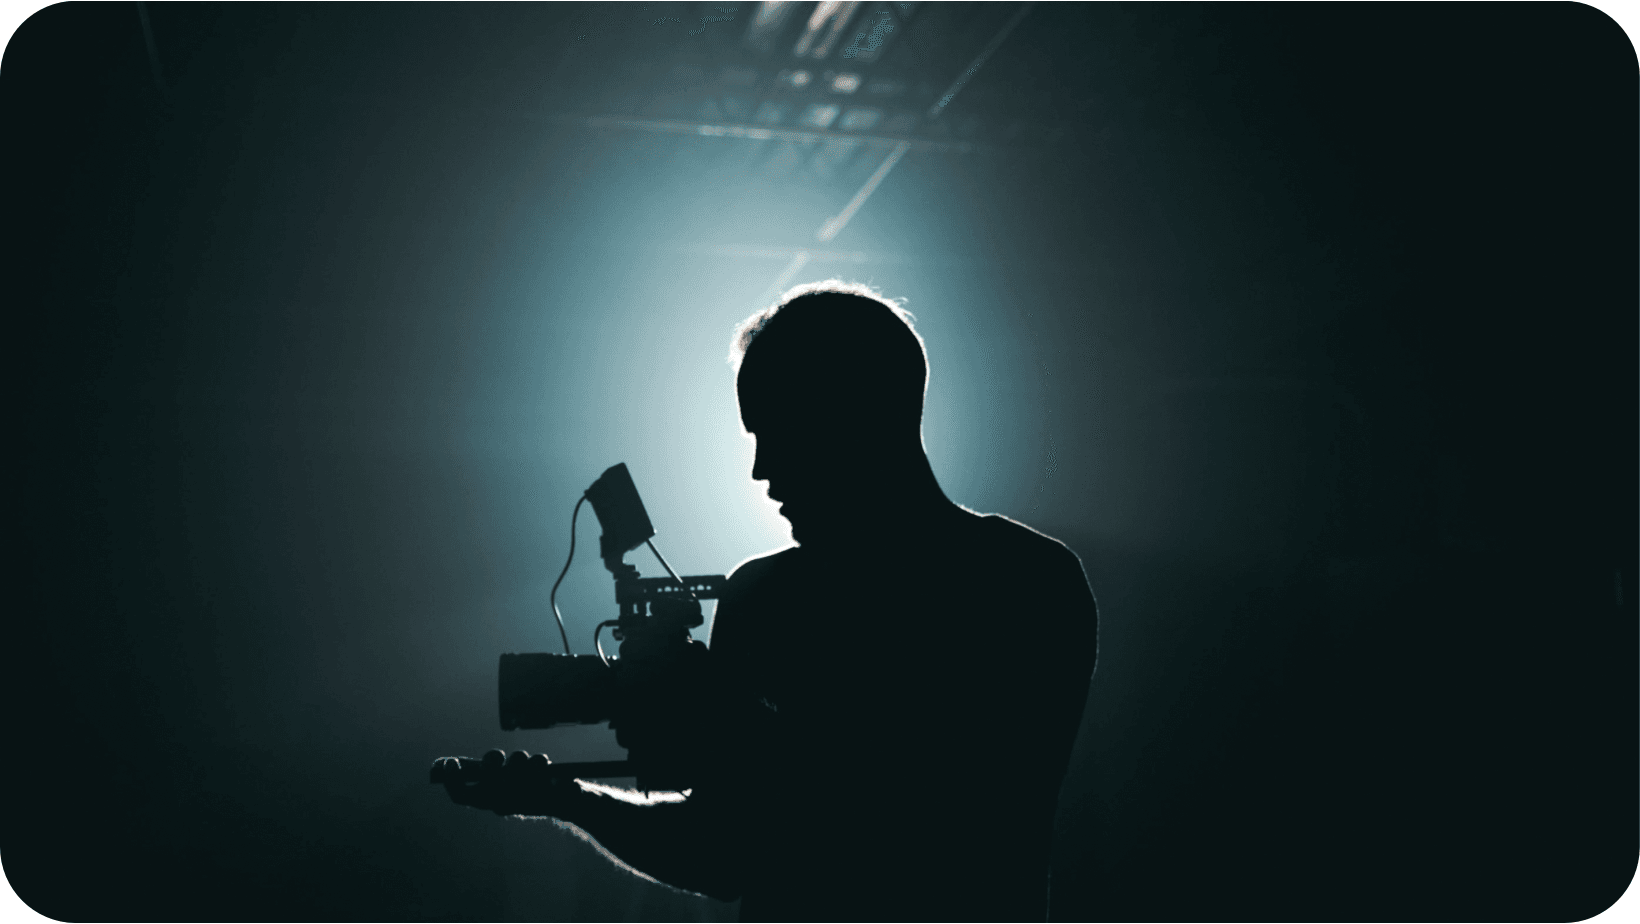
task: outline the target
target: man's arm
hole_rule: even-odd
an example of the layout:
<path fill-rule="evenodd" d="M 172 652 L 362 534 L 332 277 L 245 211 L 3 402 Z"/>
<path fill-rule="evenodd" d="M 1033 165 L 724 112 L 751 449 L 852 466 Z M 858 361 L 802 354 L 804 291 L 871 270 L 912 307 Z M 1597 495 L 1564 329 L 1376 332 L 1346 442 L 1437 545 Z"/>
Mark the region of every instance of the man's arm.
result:
<path fill-rule="evenodd" d="M 738 863 L 739 844 L 728 808 L 709 794 L 686 796 L 674 794 L 651 796 L 582 781 L 547 777 L 543 771 L 550 765 L 544 755 L 490 751 L 478 768 L 470 758 L 446 758 L 444 778 L 449 796 L 457 803 L 513 816 L 552 817 L 572 827 L 613 861 L 639 874 L 674 887 L 728 901 L 739 898 Z"/>

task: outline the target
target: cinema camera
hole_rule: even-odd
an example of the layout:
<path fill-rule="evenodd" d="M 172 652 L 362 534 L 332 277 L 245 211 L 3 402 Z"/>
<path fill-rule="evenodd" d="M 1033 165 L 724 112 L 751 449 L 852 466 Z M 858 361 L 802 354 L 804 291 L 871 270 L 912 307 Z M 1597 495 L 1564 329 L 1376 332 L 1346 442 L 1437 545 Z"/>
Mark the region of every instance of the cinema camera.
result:
<path fill-rule="evenodd" d="M 655 532 L 625 463 L 610 467 L 587 489 L 572 513 L 570 554 L 550 596 L 566 652 L 501 654 L 499 666 L 499 710 L 502 729 L 544 729 L 564 725 L 609 723 L 617 732 L 617 743 L 628 750 L 628 760 L 550 764 L 544 775 L 556 778 L 636 777 L 640 790 L 679 790 L 689 788 L 690 768 L 697 765 L 697 739 L 689 731 L 701 705 L 706 647 L 690 637 L 689 630 L 703 623 L 700 600 L 717 598 L 725 579 L 722 575 L 679 577 L 651 542 Z M 619 618 L 599 623 L 594 632 L 595 655 L 572 655 L 555 594 L 573 560 L 575 523 L 582 502 L 590 502 L 601 526 L 600 555 L 614 579 Z M 479 761 L 463 758 L 435 762 L 431 782 L 479 779 L 487 770 Z M 647 543 L 670 577 L 640 579 L 638 569 L 624 561 L 625 554 Z M 599 639 L 605 627 L 620 645 L 619 656 L 607 656 Z"/>

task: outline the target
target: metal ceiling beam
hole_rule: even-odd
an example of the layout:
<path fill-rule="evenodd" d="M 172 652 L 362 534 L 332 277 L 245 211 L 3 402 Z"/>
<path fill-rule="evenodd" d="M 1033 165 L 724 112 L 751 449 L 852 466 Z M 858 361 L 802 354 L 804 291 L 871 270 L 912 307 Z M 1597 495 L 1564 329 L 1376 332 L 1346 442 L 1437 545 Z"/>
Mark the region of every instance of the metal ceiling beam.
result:
<path fill-rule="evenodd" d="M 898 136 L 890 136 L 820 130 L 802 130 L 730 123 L 714 123 L 669 119 L 648 119 L 619 116 L 602 116 L 580 117 L 561 117 L 591 128 L 612 128 L 670 134 L 741 138 L 753 140 L 779 140 L 797 143 L 812 143 L 830 140 L 848 140 L 891 147 L 905 145 L 908 151 L 969 153 L 985 147 L 966 141 L 940 141 Z"/>
<path fill-rule="evenodd" d="M 951 86 L 929 110 L 925 117 L 931 121 L 938 118 L 953 99 L 999 47 L 1012 31 L 1034 7 L 1034 2 L 1026 2 L 987 45 Z"/>

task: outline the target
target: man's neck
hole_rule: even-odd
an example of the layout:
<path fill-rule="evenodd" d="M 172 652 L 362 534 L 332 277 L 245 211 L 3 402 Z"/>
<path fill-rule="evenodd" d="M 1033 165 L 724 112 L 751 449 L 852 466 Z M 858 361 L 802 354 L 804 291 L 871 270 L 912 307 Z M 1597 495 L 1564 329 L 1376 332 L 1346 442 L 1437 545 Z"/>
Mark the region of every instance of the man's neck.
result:
<path fill-rule="evenodd" d="M 941 530 L 961 509 L 944 494 L 925 456 L 919 452 L 916 458 L 906 460 L 899 466 L 882 466 L 884 477 L 853 495 L 839 516 L 824 527 L 813 529 L 798 541 L 819 553 L 839 552 L 851 554 L 876 551 L 902 543 L 922 541 L 927 533 Z"/>

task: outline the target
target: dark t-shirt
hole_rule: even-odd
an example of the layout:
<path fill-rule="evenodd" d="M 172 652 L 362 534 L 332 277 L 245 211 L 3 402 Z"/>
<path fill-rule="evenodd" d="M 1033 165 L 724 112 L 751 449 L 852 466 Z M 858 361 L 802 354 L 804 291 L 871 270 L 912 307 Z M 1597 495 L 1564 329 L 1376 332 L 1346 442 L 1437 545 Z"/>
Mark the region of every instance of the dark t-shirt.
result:
<path fill-rule="evenodd" d="M 1044 920 L 1054 806 L 1082 713 L 1096 654 L 1096 605 L 1079 561 L 1064 545 L 1005 517 L 976 515 L 954 506 L 886 546 L 895 552 L 830 558 L 801 546 L 749 561 L 731 575 L 716 611 L 709 647 L 714 674 L 746 720 L 724 752 L 733 768 L 696 786 L 697 805 L 731 806 L 743 919 Z"/>

